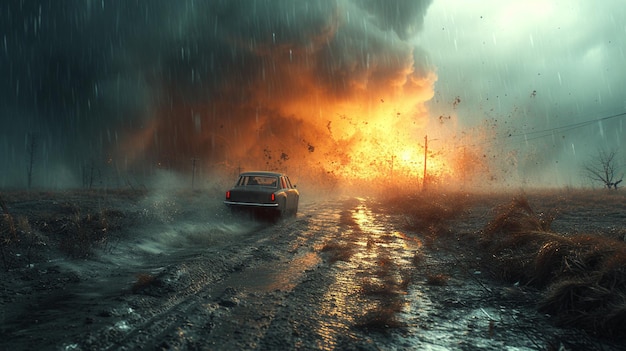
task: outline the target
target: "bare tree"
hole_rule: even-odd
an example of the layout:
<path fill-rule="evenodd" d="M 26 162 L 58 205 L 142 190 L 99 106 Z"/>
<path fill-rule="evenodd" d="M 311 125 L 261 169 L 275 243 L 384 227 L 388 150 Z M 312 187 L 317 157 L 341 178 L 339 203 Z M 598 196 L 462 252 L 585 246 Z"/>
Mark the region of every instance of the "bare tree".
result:
<path fill-rule="evenodd" d="M 82 172 L 83 174 L 83 187 L 90 189 L 92 189 L 94 181 L 96 179 L 96 175 L 100 179 L 100 183 L 102 183 L 102 174 L 99 168 L 96 167 L 94 158 L 90 158 L 83 166 Z"/>
<path fill-rule="evenodd" d="M 27 169 L 27 184 L 29 190 L 32 185 L 33 168 L 35 161 L 35 153 L 37 146 L 37 136 L 33 133 L 28 133 L 27 151 L 27 155 L 29 159 Z"/>
<path fill-rule="evenodd" d="M 619 167 L 616 150 L 607 151 L 600 149 L 597 155 L 583 165 L 583 171 L 586 177 L 595 182 L 601 182 L 609 189 L 617 189 L 619 184 L 622 182 L 624 174 L 622 173 L 618 180 Z"/>

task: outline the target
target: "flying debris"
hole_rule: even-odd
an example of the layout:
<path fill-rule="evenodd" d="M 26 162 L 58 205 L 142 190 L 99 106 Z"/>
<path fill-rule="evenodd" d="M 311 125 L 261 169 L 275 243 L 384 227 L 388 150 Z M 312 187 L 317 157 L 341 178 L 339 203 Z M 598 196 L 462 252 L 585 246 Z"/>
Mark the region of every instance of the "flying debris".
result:
<path fill-rule="evenodd" d="M 149 175 L 161 168 L 190 172 L 189 159 L 203 159 L 198 173 L 219 169 L 231 174 L 237 167 L 259 168 L 268 164 L 285 169 L 316 169 L 318 173 L 351 177 L 366 174 L 369 178 L 388 173 L 383 161 L 400 152 L 398 145 L 412 145 L 429 120 L 425 103 L 430 99 L 435 80 L 434 67 L 424 60 L 414 38 L 419 35 L 430 0 L 405 1 L 392 4 L 373 1 L 295 1 L 273 0 L 251 3 L 238 1 L 179 1 L 119 2 L 94 7 L 92 0 L 78 4 L 53 4 L 48 1 L 35 0 L 27 3 L 15 2 L 0 5 L 0 23 L 6 35 L 0 45 L 4 48 L 0 63 L 1 88 L 8 96 L 0 107 L 3 116 L 26 116 L 23 122 L 11 124 L 6 144 L 0 144 L 2 161 L 11 164 L 25 159 L 26 150 L 8 160 L 13 145 L 34 129 L 46 131 L 41 144 L 50 156 L 45 165 L 57 165 L 77 180 L 81 178 L 80 166 L 88 160 L 103 160 L 92 165 L 109 180 L 127 173 Z M 289 153 L 289 157 L 267 159 L 264 149 L 270 149 L 275 156 Z M 301 141 L 315 140 L 315 153 Z M 108 165 L 100 155 L 111 155 L 113 163 Z M 395 111 L 402 112 L 403 118 L 393 118 Z"/>
<path fill-rule="evenodd" d="M 454 99 L 452 104 L 454 109 L 456 109 L 456 108 L 461 102 L 461 100 L 459 96 L 456 96 Z"/>

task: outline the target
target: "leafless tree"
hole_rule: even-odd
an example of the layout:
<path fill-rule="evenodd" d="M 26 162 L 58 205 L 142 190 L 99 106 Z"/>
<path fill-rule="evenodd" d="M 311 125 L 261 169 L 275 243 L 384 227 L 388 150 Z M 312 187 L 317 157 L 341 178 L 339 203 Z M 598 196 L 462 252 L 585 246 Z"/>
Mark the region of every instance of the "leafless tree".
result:
<path fill-rule="evenodd" d="M 617 158 L 617 151 L 615 150 L 607 151 L 602 149 L 598 151 L 597 155 L 583 165 L 583 171 L 586 177 L 595 182 L 601 182 L 609 189 L 617 189 L 619 184 L 622 182 L 624 174 L 622 173 L 618 178 L 619 166 Z"/>
<path fill-rule="evenodd" d="M 102 174 L 99 168 L 96 167 L 95 160 L 92 158 L 85 162 L 82 169 L 83 177 L 83 187 L 90 189 L 92 189 L 94 180 L 98 177 L 102 183 Z"/>
<path fill-rule="evenodd" d="M 33 169 L 35 161 L 35 153 L 37 146 L 37 136 L 33 133 L 28 133 L 27 150 L 28 161 L 27 172 L 27 184 L 29 190 L 32 184 Z"/>

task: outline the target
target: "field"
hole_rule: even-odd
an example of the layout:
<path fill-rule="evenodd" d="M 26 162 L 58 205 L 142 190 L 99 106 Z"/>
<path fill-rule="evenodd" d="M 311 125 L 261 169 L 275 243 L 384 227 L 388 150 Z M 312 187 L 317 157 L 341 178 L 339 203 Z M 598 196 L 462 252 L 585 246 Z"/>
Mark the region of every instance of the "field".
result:
<path fill-rule="evenodd" d="M 146 339 L 157 349 L 264 349 L 283 344 L 298 349 L 402 349 L 407 346 L 452 349 L 500 349 L 507 346 L 522 349 L 618 349 L 626 333 L 626 195 L 620 191 L 563 189 L 504 193 L 419 192 L 397 196 L 386 194 L 318 200 L 305 195 L 299 216 L 276 223 L 231 217 L 222 204 L 220 191 L 111 191 L 1 192 L 0 249 L 2 323 L 0 330 L 8 336 L 1 346 L 17 349 L 56 345 L 56 349 L 101 349 L 146 347 Z M 184 311 L 199 310 L 192 318 Z"/>
<path fill-rule="evenodd" d="M 460 250 L 472 250 L 479 254 L 483 269 L 495 280 L 538 290 L 541 296 L 537 306 L 540 311 L 551 316 L 557 325 L 578 328 L 592 335 L 622 339 L 626 334 L 626 224 L 626 197 L 621 193 L 608 191 L 538 191 L 525 194 L 496 194 L 470 195 L 466 194 L 438 195 L 422 195 L 391 200 L 395 207 L 390 211 L 405 214 L 408 229 L 430 228 L 428 238 L 431 245 L 450 249 L 458 245 Z M 465 222 L 481 221 L 480 230 L 466 231 L 454 231 L 452 224 L 460 220 Z"/>

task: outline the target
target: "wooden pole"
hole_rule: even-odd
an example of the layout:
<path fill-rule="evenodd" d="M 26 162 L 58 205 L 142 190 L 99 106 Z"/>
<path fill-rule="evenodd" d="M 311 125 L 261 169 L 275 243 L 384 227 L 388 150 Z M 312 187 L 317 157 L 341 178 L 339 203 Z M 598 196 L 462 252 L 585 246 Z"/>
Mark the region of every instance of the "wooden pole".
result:
<path fill-rule="evenodd" d="M 197 159 L 196 158 L 192 158 L 192 178 L 191 185 L 192 191 L 194 188 L 195 177 L 196 169 L 196 163 Z"/>
<path fill-rule="evenodd" d="M 423 182 L 423 186 L 422 189 L 423 191 L 426 190 L 427 178 L 427 163 L 428 143 L 428 139 L 426 134 L 425 138 L 425 142 L 424 161 Z"/>

